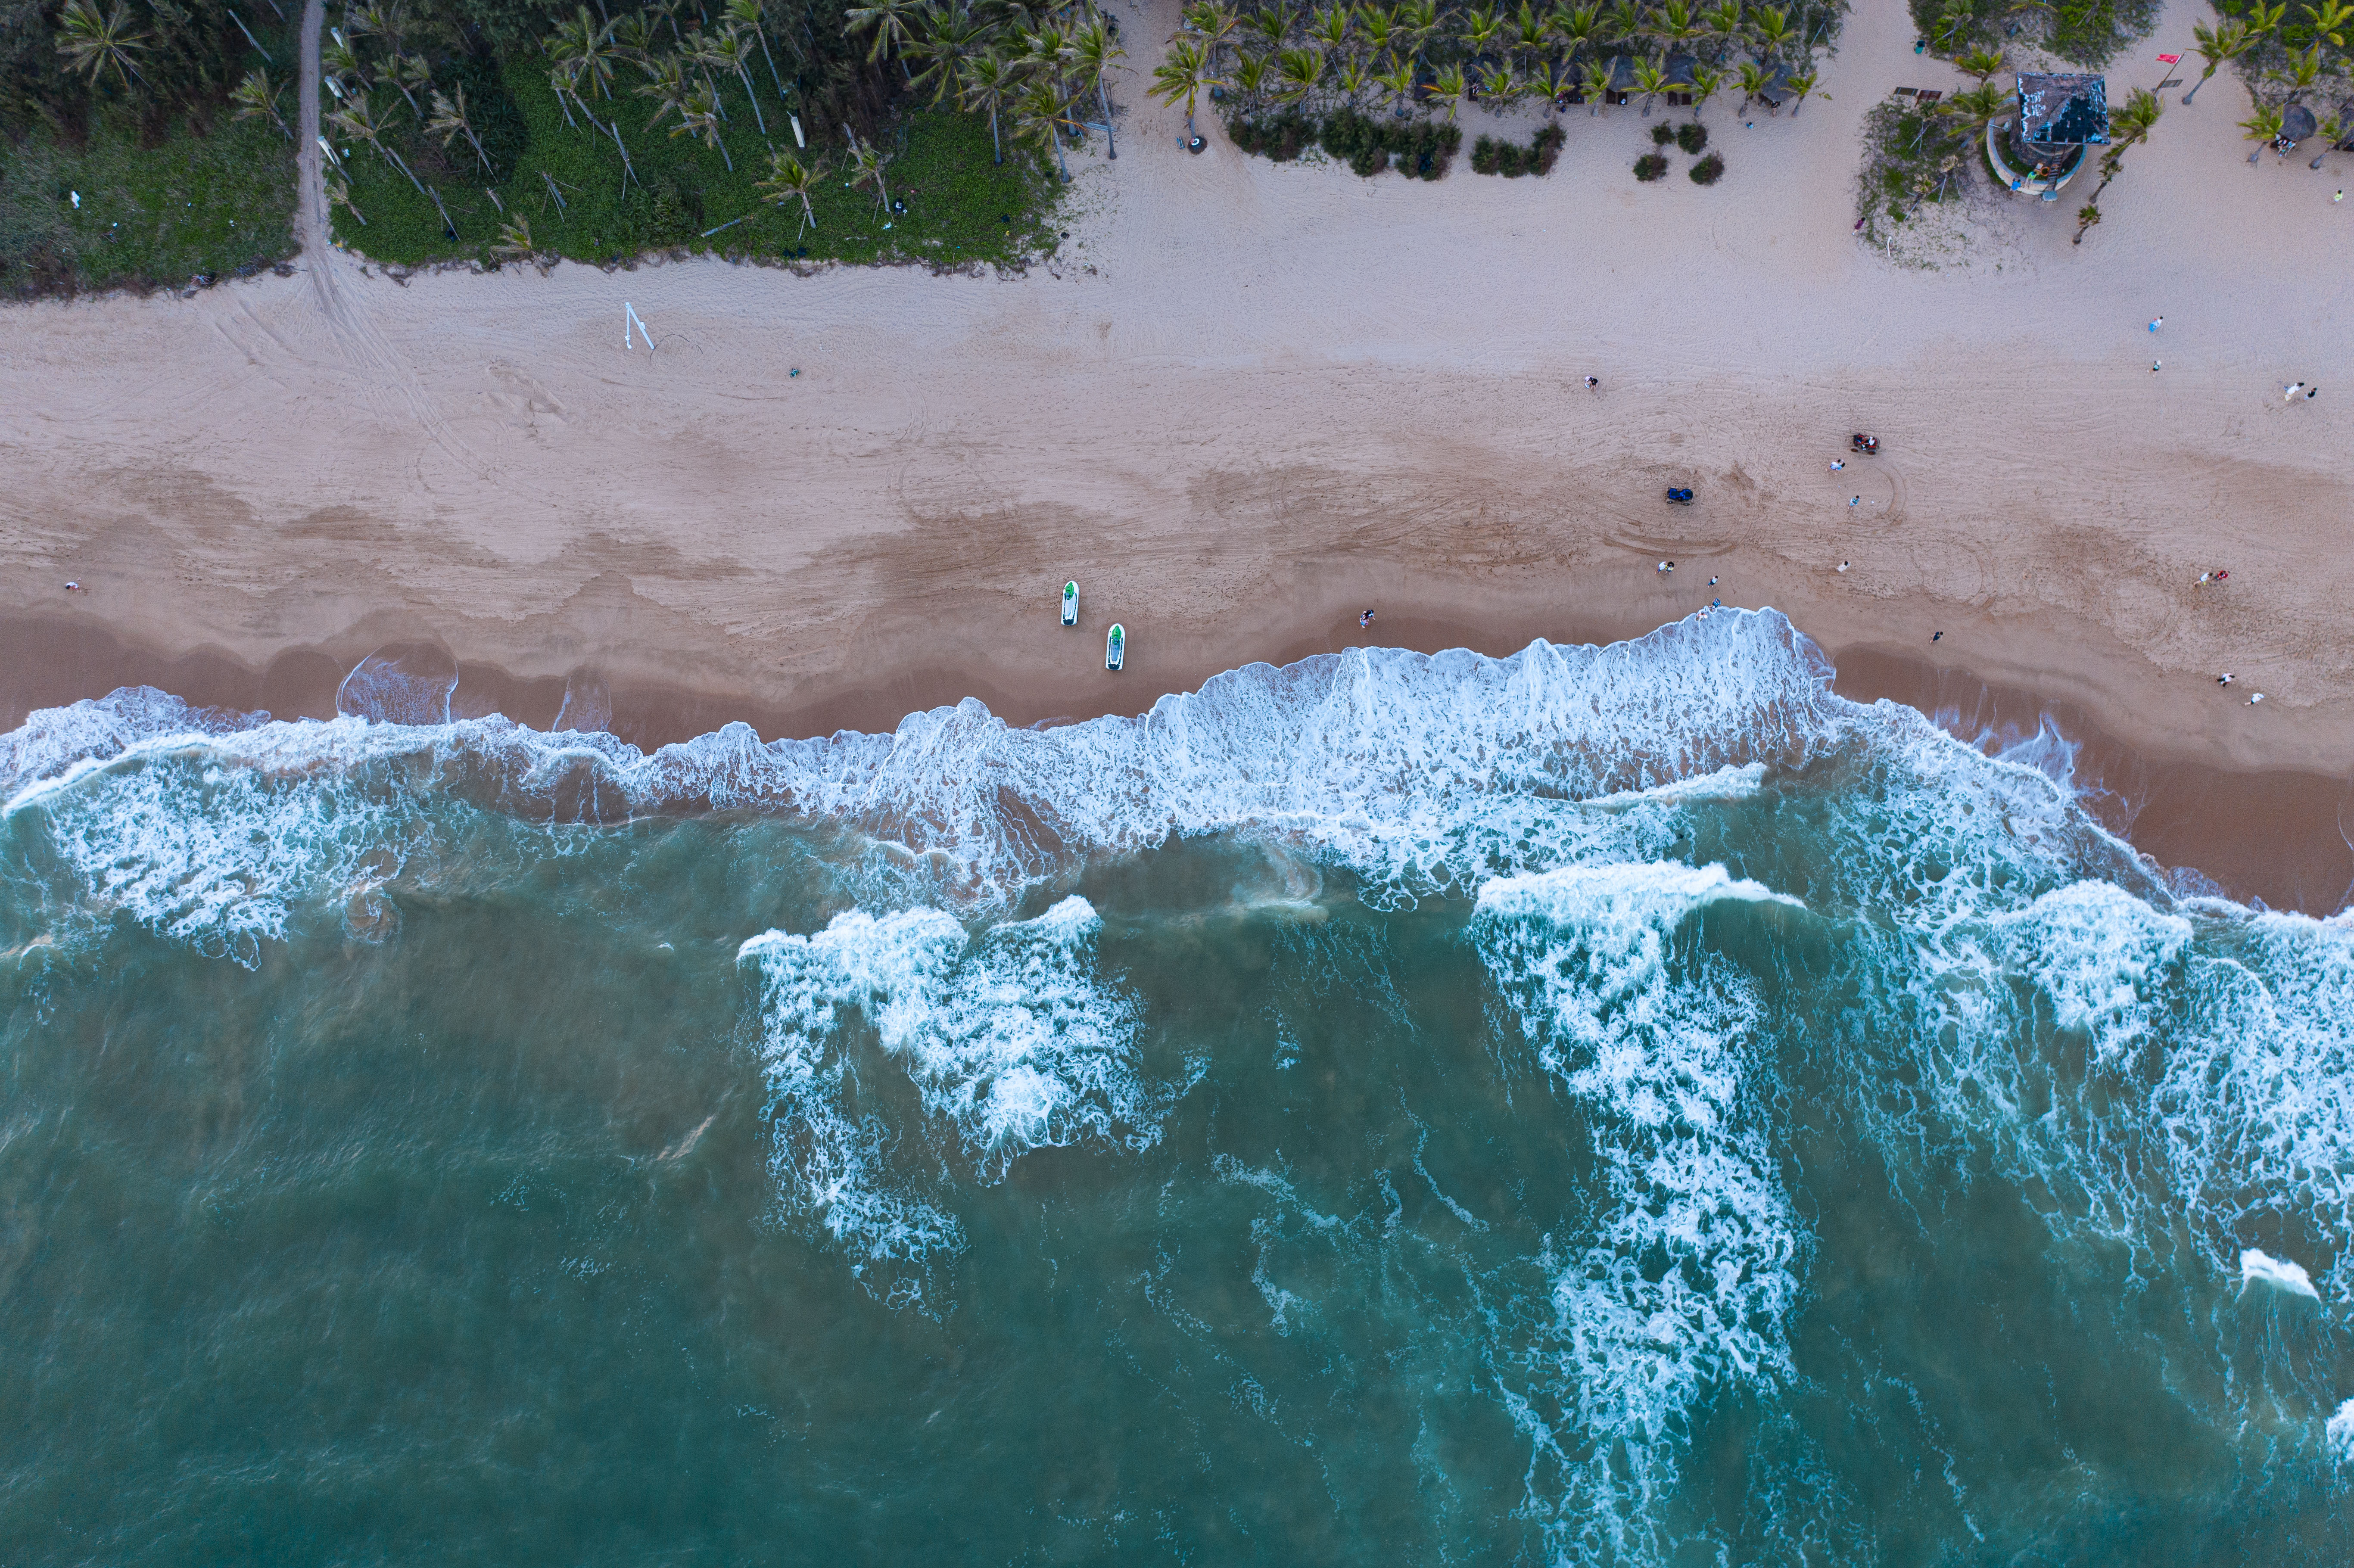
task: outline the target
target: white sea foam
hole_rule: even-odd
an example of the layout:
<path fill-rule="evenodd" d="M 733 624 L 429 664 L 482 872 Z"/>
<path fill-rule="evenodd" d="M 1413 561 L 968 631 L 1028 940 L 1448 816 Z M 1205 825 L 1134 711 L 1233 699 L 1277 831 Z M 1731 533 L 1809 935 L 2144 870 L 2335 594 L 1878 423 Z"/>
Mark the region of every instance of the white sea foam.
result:
<path fill-rule="evenodd" d="M 1829 696 L 1821 655 L 1778 614 L 1761 610 L 1676 623 L 1633 642 L 1568 649 L 1540 641 L 1507 659 L 1374 649 L 1225 673 L 1194 693 L 1162 697 L 1148 714 L 1039 731 L 1009 728 L 975 701 L 908 716 L 895 733 L 764 744 L 741 724 L 645 756 L 606 733 L 542 735 L 498 717 L 431 726 L 298 721 L 207 732 L 198 753 L 187 711 L 165 699 L 128 695 L 36 714 L 16 738 L 0 781 L 13 811 L 61 790 L 106 792 L 121 765 L 153 752 L 190 766 L 334 776 L 399 758 L 425 779 L 454 780 L 525 813 L 586 799 L 600 817 L 696 807 L 774 810 L 839 824 L 903 852 L 882 904 L 945 900 L 962 908 L 1002 907 L 1088 853 L 1136 852 L 1180 835 L 1228 832 L 1287 838 L 1405 895 L 1556 863 L 1606 842 L 1628 853 L 1629 826 L 1576 803 L 1717 776 L 1720 790 L 1755 786 L 1744 768 L 1797 763 L 1866 711 Z M 221 874 L 267 880 L 268 869 L 231 859 Z"/>
<path fill-rule="evenodd" d="M 1608 1193 L 1599 1223 L 1585 1244 L 1554 1262 L 1551 1322 L 1520 1360 L 1539 1381 L 1507 1400 L 1555 1476 L 1556 1492 L 1532 1490 L 1529 1505 L 1547 1520 L 1553 1556 L 1601 1563 L 1661 1559 L 1669 1552 L 1660 1505 L 1679 1476 L 1694 1406 L 1709 1390 L 1776 1387 L 1792 1376 L 1786 1322 L 1797 1301 L 1807 1237 L 1776 1174 L 1752 1038 L 1756 1005 L 1748 978 L 1691 949 L 1688 919 L 1714 903 L 1797 903 L 1713 866 L 1623 864 L 1577 867 L 1490 882 L 1480 892 L 1473 929 L 1482 958 L 1544 1067 L 1585 1113 Z"/>
<path fill-rule="evenodd" d="M 2326 1423 L 2324 1434 L 2326 1451 L 2339 1464 L 2354 1465 L 2354 1397 L 2342 1403 Z"/>
<path fill-rule="evenodd" d="M 2305 1267 L 2291 1260 L 2274 1257 L 2260 1249 L 2251 1248 L 2243 1251 L 2240 1257 L 2242 1290 L 2251 1284 L 2262 1284 L 2285 1292 L 2318 1300 L 2319 1295 Z"/>
<path fill-rule="evenodd" d="M 1068 897 L 1034 920 L 1001 925 L 971 942 L 959 921 L 937 909 L 838 916 L 823 931 L 805 936 L 772 931 L 743 943 L 738 960 L 757 963 L 762 977 L 762 1057 L 778 1137 L 772 1163 L 789 1203 L 816 1219 L 859 1268 L 916 1263 L 962 1245 L 960 1227 L 940 1207 L 915 1194 L 889 1155 L 895 1138 L 880 1112 L 856 1110 L 854 1070 L 841 1036 L 844 1011 L 864 1016 L 882 1051 L 917 1086 L 927 1116 L 952 1128 L 982 1180 L 1001 1180 L 1011 1161 L 1031 1150 L 1092 1139 L 1136 1150 L 1157 1139 L 1165 1097 L 1146 1082 L 1138 1065 L 1133 1002 L 1095 971 L 1100 919 L 1085 898 Z"/>

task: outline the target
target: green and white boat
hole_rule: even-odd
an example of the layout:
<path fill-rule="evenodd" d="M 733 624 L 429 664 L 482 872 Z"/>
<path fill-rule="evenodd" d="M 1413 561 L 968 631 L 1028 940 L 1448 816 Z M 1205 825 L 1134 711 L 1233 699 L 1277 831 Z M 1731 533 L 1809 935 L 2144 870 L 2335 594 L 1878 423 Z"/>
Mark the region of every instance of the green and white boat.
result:
<path fill-rule="evenodd" d="M 1124 663 L 1125 647 L 1125 632 L 1122 625 L 1116 623 L 1108 630 L 1107 645 L 1107 670 L 1118 673 Z"/>
<path fill-rule="evenodd" d="M 1078 609 L 1078 588 L 1076 581 L 1069 581 L 1064 587 L 1062 599 L 1061 623 L 1066 627 L 1075 626 L 1077 620 Z"/>

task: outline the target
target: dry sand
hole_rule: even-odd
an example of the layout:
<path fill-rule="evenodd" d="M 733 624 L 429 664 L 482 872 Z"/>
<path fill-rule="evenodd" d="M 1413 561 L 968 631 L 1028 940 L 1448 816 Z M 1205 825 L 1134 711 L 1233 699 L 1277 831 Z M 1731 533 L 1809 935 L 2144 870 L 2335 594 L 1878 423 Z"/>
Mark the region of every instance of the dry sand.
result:
<path fill-rule="evenodd" d="M 1563 163 L 1543 181 L 1453 175 L 1436 185 L 1243 158 L 1222 141 L 1193 158 L 1143 85 L 1175 5 L 1118 8 L 1132 51 L 1119 161 L 1081 163 L 1061 256 L 1018 279 L 846 270 L 809 276 L 716 263 L 387 278 L 344 253 L 314 249 L 295 274 L 167 298 L 36 305 L 0 314 L 0 600 L 11 712 L 140 679 L 292 714 L 330 712 L 335 675 L 378 645 L 429 641 L 462 662 L 461 702 L 548 723 L 572 670 L 594 666 L 616 690 L 616 729 L 655 739 L 746 715 L 769 732 L 888 726 L 905 710 L 973 694 L 1014 723 L 1131 710 L 1234 664 L 1345 646 L 1368 604 L 1381 641 L 1484 648 L 1636 634 L 1708 602 L 1778 606 L 1840 660 L 1919 661 L 2069 708 L 2152 768 L 2298 770 L 2311 854 L 2346 857 L 2333 806 L 2354 763 L 2350 558 L 2354 318 L 2344 307 L 2354 208 L 2329 201 L 2347 169 L 2245 160 L 2245 93 L 2227 76 L 2168 114 L 2104 199 L 2107 221 L 2074 248 L 2073 208 L 2000 198 L 1957 262 L 1935 270 L 1870 253 L 1851 235 L 1859 119 L 1892 85 L 1955 87 L 1950 68 L 1917 57 L 1898 0 L 1861 0 L 1822 79 L 1829 97 L 1745 127 L 1728 99 L 1705 112 L 1730 171 L 1713 189 L 1628 175 L 1650 123 L 1632 109 L 1568 116 Z M 2202 11 L 2176 0 L 2152 40 L 2110 68 L 2113 94 L 2157 80 Z M 1101 630 L 1116 617 L 1133 638 L 1124 675 L 1101 671 Z M 1881 434 L 1884 455 L 1829 471 L 1854 429 Z M 624 300 L 649 322 L 660 351 L 621 349 Z M 1056 625 L 1056 590 L 1082 581 L 1085 631 Z M 2319 378 L 2319 399 L 2284 404 L 2283 384 Z M 1689 511 L 1660 503 L 1671 482 L 1699 490 Z"/>

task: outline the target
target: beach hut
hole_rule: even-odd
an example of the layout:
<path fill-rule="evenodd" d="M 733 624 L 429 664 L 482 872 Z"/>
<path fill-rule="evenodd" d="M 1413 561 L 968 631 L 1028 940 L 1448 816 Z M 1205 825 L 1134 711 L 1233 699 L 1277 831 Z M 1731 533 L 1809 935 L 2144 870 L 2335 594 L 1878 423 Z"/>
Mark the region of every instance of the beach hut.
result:
<path fill-rule="evenodd" d="M 1628 102 L 1635 84 L 1635 67 L 1630 58 L 1622 54 L 1611 59 L 1606 79 L 1606 103 L 1623 106 Z"/>
<path fill-rule="evenodd" d="M 1665 63 L 1664 75 L 1666 90 L 1663 95 L 1665 102 L 1671 107 L 1689 107 L 1693 101 L 1695 58 L 1689 55 L 1671 56 Z"/>
<path fill-rule="evenodd" d="M 1987 129 L 1987 152 L 1995 171 L 2013 192 L 2052 201 L 2084 162 L 2087 147 L 2109 143 L 2109 121 L 2105 78 L 2084 73 L 2020 72 L 2017 79 L 2017 119 L 2007 127 L 1993 122 Z"/>
<path fill-rule="evenodd" d="M 2280 141 L 2285 146 L 2292 146 L 2316 134 L 2318 129 L 2317 118 L 2310 108 L 2301 103 L 2287 105 L 2284 111 Z"/>
<path fill-rule="evenodd" d="M 2341 131 L 2340 138 L 2333 143 L 2331 151 L 2354 152 L 2354 99 L 2349 99 L 2338 108 L 2337 120 Z"/>
<path fill-rule="evenodd" d="M 1756 100 L 1766 104 L 1770 111 L 1777 111 L 1782 105 L 1795 96 L 1787 68 L 1777 65 L 1755 95 Z"/>

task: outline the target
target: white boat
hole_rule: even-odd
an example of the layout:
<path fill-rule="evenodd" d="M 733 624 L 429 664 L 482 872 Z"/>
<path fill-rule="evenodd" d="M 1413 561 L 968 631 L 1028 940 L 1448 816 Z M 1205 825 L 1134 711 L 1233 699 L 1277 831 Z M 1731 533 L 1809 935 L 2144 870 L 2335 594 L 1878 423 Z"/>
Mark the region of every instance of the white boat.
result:
<path fill-rule="evenodd" d="M 1066 627 L 1075 626 L 1077 620 L 1078 609 L 1078 589 L 1075 580 L 1066 583 L 1062 597 L 1061 624 Z"/>
<path fill-rule="evenodd" d="M 1107 645 L 1107 670 L 1117 673 L 1123 667 L 1125 652 L 1125 633 L 1123 626 L 1116 623 L 1108 630 Z"/>

